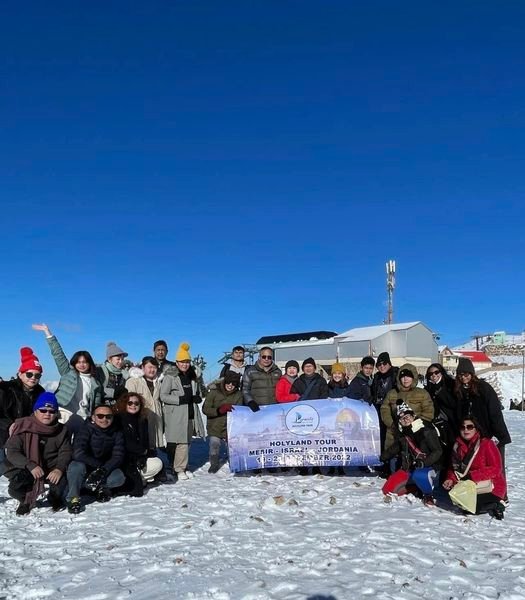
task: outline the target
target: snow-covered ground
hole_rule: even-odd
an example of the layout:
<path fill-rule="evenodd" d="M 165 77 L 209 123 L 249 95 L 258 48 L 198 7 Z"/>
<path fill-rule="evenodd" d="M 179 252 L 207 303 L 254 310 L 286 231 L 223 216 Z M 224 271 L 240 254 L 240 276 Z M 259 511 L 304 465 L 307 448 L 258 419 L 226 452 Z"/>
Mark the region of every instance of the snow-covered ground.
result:
<path fill-rule="evenodd" d="M 522 369 L 511 369 L 513 370 L 489 371 L 479 376 L 490 383 L 494 388 L 502 401 L 503 405 L 507 410 L 510 406 L 510 399 L 515 398 L 521 401 L 522 391 Z"/>
<path fill-rule="evenodd" d="M 444 494 L 439 494 L 439 507 L 426 508 L 411 495 L 385 504 L 380 490 L 383 480 L 357 472 L 337 477 L 288 475 L 232 476 L 226 466 L 215 476 L 207 474 L 205 443 L 193 444 L 192 457 L 195 479 L 186 482 L 150 488 L 143 499 L 117 498 L 106 504 L 91 503 L 82 514 L 52 513 L 48 507 L 37 508 L 26 518 L 14 515 L 16 501 L 7 498 L 5 477 L 0 481 L 0 552 L 3 568 L 0 586 L 0 598 L 25 600 L 42 598 L 100 600 L 167 598 L 228 600 L 301 599 L 347 600 L 356 598 L 399 599 L 478 599 L 523 600 L 525 594 L 525 485 L 523 473 L 525 458 L 525 414 L 505 411 L 513 442 L 507 449 L 510 505 L 502 522 L 483 516 L 464 516 L 451 507 Z"/>

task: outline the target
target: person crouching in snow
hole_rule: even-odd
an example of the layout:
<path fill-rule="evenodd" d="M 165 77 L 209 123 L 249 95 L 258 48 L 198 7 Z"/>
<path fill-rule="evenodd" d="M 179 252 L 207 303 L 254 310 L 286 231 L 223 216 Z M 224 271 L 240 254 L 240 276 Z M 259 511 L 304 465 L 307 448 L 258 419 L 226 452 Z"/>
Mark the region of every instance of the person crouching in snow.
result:
<path fill-rule="evenodd" d="M 54 394 L 45 391 L 37 399 L 33 407 L 33 415 L 16 420 L 12 426 L 12 433 L 6 444 L 7 456 L 5 476 L 9 479 L 8 493 L 20 502 L 15 514 L 20 515 L 28 514 L 35 505 L 37 498 L 44 490 L 44 481 L 49 481 L 48 499 L 54 511 L 60 510 L 64 505 L 63 498 L 66 486 L 65 474 L 72 455 L 70 435 L 65 426 L 58 422 L 58 403 Z"/>
<path fill-rule="evenodd" d="M 443 488 L 449 491 L 461 480 L 469 479 L 475 482 L 478 488 L 476 498 L 476 514 L 488 513 L 499 521 L 503 519 L 505 506 L 503 500 L 506 495 L 506 480 L 502 471 L 502 465 L 500 452 L 493 440 L 483 434 L 478 420 L 474 416 L 463 418 L 460 427 L 460 433 L 453 447 L 451 462 L 447 477 L 443 483 Z"/>
<path fill-rule="evenodd" d="M 94 409 L 90 420 L 86 420 L 80 430 L 75 436 L 73 450 L 73 460 L 68 467 L 67 476 L 69 488 L 66 498 L 69 512 L 77 515 L 82 509 L 79 490 L 83 487 L 94 493 L 98 502 L 105 502 L 111 499 L 111 489 L 121 487 L 125 481 L 125 476 L 120 467 L 125 457 L 125 446 L 122 432 L 114 426 L 114 416 L 111 406 L 102 403 Z"/>
<path fill-rule="evenodd" d="M 144 493 L 144 487 L 153 481 L 155 476 L 161 471 L 163 465 L 161 459 L 156 457 L 156 451 L 150 448 L 148 419 L 145 407 L 145 400 L 143 396 L 137 393 L 130 392 L 120 396 L 114 408 L 116 414 L 115 425 L 121 429 L 124 439 L 126 454 L 121 468 L 126 477 L 126 483 L 121 491 L 135 497 L 142 497 Z"/>
<path fill-rule="evenodd" d="M 220 469 L 219 458 L 220 449 L 222 440 L 227 441 L 227 413 L 233 411 L 235 405 L 243 405 L 243 399 L 242 394 L 239 389 L 241 380 L 240 374 L 227 369 L 223 379 L 212 385 L 203 405 L 203 411 L 207 418 L 207 427 L 209 439 L 209 458 L 210 462 L 209 473 L 215 473 Z"/>
<path fill-rule="evenodd" d="M 423 502 L 427 505 L 434 505 L 433 493 L 434 485 L 439 469 L 442 450 L 436 429 L 432 424 L 417 418 L 413 410 L 401 400 L 397 402 L 397 417 L 400 434 L 391 446 L 385 449 L 381 456 L 381 460 L 386 461 L 399 455 L 401 460 L 401 468 L 391 475 L 382 488 L 384 494 L 404 495 L 412 491 L 423 497 Z"/>

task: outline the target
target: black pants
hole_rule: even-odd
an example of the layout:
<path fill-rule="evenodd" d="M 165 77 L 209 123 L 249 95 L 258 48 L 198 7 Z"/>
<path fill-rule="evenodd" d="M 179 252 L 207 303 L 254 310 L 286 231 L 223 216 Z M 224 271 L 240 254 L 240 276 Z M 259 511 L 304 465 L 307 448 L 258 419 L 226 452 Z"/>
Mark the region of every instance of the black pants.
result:
<path fill-rule="evenodd" d="M 476 514 L 486 513 L 491 510 L 500 502 L 500 498 L 491 493 L 481 494 L 477 495 Z"/>
<path fill-rule="evenodd" d="M 10 476 L 10 480 L 8 490 L 9 495 L 20 502 L 24 502 L 26 494 L 32 490 L 34 483 L 34 479 L 30 472 L 26 469 L 18 469 Z M 67 480 L 64 474 L 58 483 L 59 484 L 49 484 L 49 494 L 59 497 L 64 497 L 67 484 Z"/>

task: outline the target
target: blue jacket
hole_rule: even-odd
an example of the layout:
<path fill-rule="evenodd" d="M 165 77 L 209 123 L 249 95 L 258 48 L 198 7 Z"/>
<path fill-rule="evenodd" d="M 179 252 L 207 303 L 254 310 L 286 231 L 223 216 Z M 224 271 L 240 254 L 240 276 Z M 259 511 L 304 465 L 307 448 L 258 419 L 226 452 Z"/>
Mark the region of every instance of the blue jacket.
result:
<path fill-rule="evenodd" d="M 94 424 L 91 420 L 87 419 L 80 430 L 75 436 L 73 450 L 73 460 L 81 462 L 94 469 L 100 467 L 104 467 L 108 473 L 119 467 L 123 462 L 125 455 L 125 449 L 123 433 L 112 424 L 108 429 L 103 429 Z"/>

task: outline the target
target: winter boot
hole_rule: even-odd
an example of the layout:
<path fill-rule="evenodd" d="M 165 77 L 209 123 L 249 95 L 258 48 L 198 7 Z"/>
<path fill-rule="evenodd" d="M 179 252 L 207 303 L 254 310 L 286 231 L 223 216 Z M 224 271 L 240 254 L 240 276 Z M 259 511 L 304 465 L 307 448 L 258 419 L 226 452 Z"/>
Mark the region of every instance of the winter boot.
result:
<path fill-rule="evenodd" d="M 213 474 L 218 472 L 220 468 L 219 459 L 219 455 L 215 453 L 211 454 L 210 455 L 210 466 L 207 472 Z"/>
<path fill-rule="evenodd" d="M 64 503 L 62 497 L 58 494 L 49 491 L 48 496 L 48 500 L 51 506 L 53 512 L 57 512 L 64 508 Z"/>
<path fill-rule="evenodd" d="M 504 519 L 504 515 L 505 507 L 503 503 L 502 502 L 498 502 L 492 509 L 489 513 L 489 514 L 497 520 L 502 520 Z"/>
<path fill-rule="evenodd" d="M 79 497 L 74 497 L 69 501 L 67 503 L 67 508 L 69 513 L 72 514 L 79 514 L 82 510 L 82 506 L 81 501 Z"/>
<path fill-rule="evenodd" d="M 30 510 L 30 505 L 25 503 L 21 502 L 20 503 L 16 511 L 16 515 L 21 516 L 28 514 L 29 514 Z"/>
<path fill-rule="evenodd" d="M 97 490 L 96 495 L 96 499 L 97 501 L 102 503 L 110 501 L 112 497 L 110 490 L 104 487 L 101 487 Z"/>
<path fill-rule="evenodd" d="M 428 507 L 432 507 L 436 504 L 434 499 L 432 495 L 424 495 L 422 501 L 423 499 L 423 504 Z"/>

